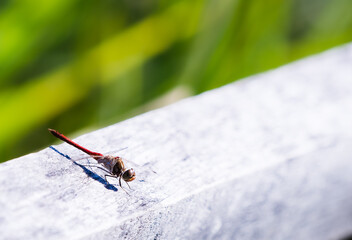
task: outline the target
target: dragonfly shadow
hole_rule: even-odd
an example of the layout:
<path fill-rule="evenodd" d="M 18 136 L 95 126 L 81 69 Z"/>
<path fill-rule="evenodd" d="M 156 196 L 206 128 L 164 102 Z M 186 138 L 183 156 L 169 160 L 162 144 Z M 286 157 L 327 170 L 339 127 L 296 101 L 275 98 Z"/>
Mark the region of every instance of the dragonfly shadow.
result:
<path fill-rule="evenodd" d="M 114 191 L 118 191 L 118 189 L 114 186 L 110 184 L 103 178 L 97 174 L 90 170 L 85 166 L 76 162 L 73 160 L 67 155 L 62 153 L 58 150 L 52 146 L 50 146 L 51 149 L 60 154 L 60 155 L 73 162 L 73 163 L 81 168 L 83 168 L 82 169 L 86 175 L 90 177 L 104 185 L 106 189 Z"/>

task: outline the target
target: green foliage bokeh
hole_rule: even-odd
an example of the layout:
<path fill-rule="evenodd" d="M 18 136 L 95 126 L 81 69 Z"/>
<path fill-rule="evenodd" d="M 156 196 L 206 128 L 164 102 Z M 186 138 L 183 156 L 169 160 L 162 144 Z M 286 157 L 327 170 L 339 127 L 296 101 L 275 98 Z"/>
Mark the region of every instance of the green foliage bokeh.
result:
<path fill-rule="evenodd" d="M 159 1 L 155 0 L 137 1 L 115 0 L 98 1 L 88 0 L 30 0 L 12 1 L 0 1 L 0 162 L 34 151 L 48 145 L 55 140 L 47 132 L 48 127 L 55 128 L 67 134 L 79 130 L 96 129 L 181 98 L 215 88 L 252 74 L 258 73 L 347 42 L 352 40 L 352 16 L 349 12 L 352 7 L 352 2 L 347 0 L 328 1 L 324 0 L 263 0 L 197 0 L 191 1 L 183 0 Z"/>

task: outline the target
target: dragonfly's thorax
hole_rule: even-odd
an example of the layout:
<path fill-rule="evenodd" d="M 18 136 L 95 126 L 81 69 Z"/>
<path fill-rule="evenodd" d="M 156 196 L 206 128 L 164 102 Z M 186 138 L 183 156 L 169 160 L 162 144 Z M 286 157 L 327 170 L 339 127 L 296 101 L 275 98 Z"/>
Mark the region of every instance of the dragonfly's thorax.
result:
<path fill-rule="evenodd" d="M 102 157 L 104 158 L 97 159 L 98 163 L 99 163 L 103 164 L 105 168 L 106 168 L 113 174 L 118 175 L 125 170 L 123 162 L 121 158 L 108 155 L 106 156 Z"/>
<path fill-rule="evenodd" d="M 112 170 L 112 173 L 116 175 L 120 175 L 121 174 L 125 171 L 125 167 L 123 162 L 122 159 L 123 158 L 119 158 L 119 156 Z"/>

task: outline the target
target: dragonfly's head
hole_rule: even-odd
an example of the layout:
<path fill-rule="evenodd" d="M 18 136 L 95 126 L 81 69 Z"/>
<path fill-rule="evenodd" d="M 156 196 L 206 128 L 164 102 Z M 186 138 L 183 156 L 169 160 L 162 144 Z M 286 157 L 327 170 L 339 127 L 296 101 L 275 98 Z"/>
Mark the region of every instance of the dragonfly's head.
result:
<path fill-rule="evenodd" d="M 128 182 L 132 181 L 136 178 L 134 169 L 132 168 L 130 169 L 129 169 L 124 172 L 123 171 L 122 177 L 124 181 Z"/>

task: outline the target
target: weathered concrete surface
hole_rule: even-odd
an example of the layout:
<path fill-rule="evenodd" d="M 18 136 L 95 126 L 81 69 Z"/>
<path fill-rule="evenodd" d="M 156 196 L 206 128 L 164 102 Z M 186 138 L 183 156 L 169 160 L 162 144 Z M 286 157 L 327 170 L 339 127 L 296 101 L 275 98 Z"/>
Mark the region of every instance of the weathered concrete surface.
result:
<path fill-rule="evenodd" d="M 0 164 L 0 235 L 2 239 L 234 239 L 336 239 L 352 234 L 352 45 L 347 45 L 289 65 L 179 102 L 175 104 L 77 138 L 78 142 L 96 151 L 107 152 L 126 147 L 121 153 L 142 166 L 135 168 L 139 179 L 131 183 L 132 190 L 130 197 L 117 186 L 107 186 L 103 179 L 103 170 L 79 166 L 48 148 L 42 151 Z M 79 152 L 65 143 L 55 147 L 61 152 L 75 158 Z M 146 171 L 149 165 L 157 174 Z"/>

